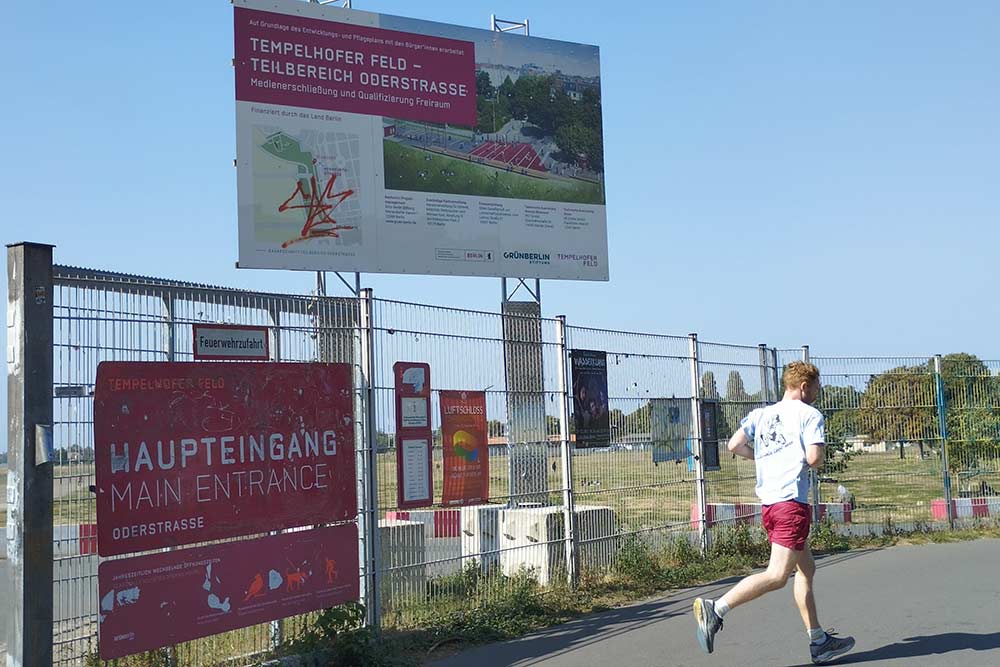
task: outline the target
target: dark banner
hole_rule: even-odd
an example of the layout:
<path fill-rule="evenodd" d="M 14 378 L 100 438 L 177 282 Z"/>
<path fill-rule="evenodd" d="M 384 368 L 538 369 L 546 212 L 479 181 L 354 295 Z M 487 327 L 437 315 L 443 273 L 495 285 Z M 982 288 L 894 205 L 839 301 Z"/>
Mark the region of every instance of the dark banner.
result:
<path fill-rule="evenodd" d="M 719 452 L 719 440 L 718 425 L 719 405 L 718 401 L 704 400 L 701 404 L 701 420 L 703 451 L 703 461 L 704 469 L 710 471 L 720 469 Z"/>
<path fill-rule="evenodd" d="M 605 351 L 571 350 L 573 397 L 573 405 L 575 432 L 575 443 L 577 447 L 606 447 L 610 445 L 610 425 L 608 401 L 607 359 Z"/>
<path fill-rule="evenodd" d="M 355 518 L 357 514 L 352 374 L 348 364 L 241 362 L 196 363 L 184 362 L 103 362 L 98 366 L 94 413 L 95 455 L 99 554 L 108 556 Z"/>

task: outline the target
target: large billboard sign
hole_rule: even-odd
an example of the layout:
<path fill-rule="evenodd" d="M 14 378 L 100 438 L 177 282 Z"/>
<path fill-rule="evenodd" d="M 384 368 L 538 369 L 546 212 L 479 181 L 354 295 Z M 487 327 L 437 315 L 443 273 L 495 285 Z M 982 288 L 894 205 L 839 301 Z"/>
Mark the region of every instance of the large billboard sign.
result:
<path fill-rule="evenodd" d="M 349 364 L 252 363 L 104 362 L 98 366 L 94 411 L 95 453 L 99 554 L 108 556 L 355 518 L 357 513 L 352 378 Z"/>
<path fill-rule="evenodd" d="M 286 0 L 235 0 L 234 21 L 240 267 L 259 268 L 608 280 L 599 51 L 596 47 Z"/>
<path fill-rule="evenodd" d="M 175 550 L 102 562 L 99 567 L 99 654 L 106 660 L 344 603 L 359 598 L 359 567 L 357 525 L 350 523 L 247 540 L 231 541 L 204 547 Z"/>

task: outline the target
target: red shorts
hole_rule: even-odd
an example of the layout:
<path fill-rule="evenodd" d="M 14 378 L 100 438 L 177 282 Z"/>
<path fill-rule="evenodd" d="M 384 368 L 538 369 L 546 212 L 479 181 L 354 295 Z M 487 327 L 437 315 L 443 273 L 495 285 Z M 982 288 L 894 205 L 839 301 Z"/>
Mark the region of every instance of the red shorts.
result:
<path fill-rule="evenodd" d="M 797 551 L 802 551 L 808 538 L 811 524 L 811 509 L 810 505 L 793 500 L 789 500 L 769 505 L 762 505 L 762 521 L 770 542 Z"/>

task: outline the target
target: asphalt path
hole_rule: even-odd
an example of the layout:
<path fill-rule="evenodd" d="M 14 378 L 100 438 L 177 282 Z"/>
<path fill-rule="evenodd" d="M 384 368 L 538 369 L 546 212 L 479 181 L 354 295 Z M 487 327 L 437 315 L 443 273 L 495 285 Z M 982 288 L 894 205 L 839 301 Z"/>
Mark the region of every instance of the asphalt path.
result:
<path fill-rule="evenodd" d="M 912 545 L 834 555 L 819 559 L 815 588 L 821 624 L 857 638 L 856 649 L 833 664 L 860 665 L 979 667 L 1000 664 L 1000 540 L 985 539 L 961 543 Z M 716 639 L 715 653 L 706 656 L 696 643 L 691 605 L 695 596 L 719 597 L 735 583 L 735 578 L 707 586 L 677 591 L 664 597 L 581 618 L 514 641 L 475 648 L 431 664 L 435 667 L 489 667 L 764 666 L 794 667 L 811 665 L 806 634 L 793 601 L 791 584 L 730 613 Z"/>

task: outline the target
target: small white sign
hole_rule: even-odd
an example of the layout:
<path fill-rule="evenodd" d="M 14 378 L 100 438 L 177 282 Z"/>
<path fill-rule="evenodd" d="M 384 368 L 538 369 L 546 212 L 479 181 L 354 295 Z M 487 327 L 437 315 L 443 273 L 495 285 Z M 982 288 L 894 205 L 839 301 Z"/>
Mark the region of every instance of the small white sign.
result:
<path fill-rule="evenodd" d="M 427 399 L 422 397 L 401 397 L 402 426 L 405 428 L 426 428 L 428 425 L 428 418 Z"/>
<path fill-rule="evenodd" d="M 428 448 L 428 440 L 417 439 L 402 441 L 404 467 L 403 472 L 403 502 L 412 502 L 430 498 L 430 490 Z"/>
<path fill-rule="evenodd" d="M 193 325 L 193 342 L 194 358 L 198 360 L 269 360 L 269 333 L 267 327 L 250 327 L 227 325 Z"/>

